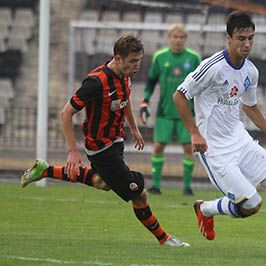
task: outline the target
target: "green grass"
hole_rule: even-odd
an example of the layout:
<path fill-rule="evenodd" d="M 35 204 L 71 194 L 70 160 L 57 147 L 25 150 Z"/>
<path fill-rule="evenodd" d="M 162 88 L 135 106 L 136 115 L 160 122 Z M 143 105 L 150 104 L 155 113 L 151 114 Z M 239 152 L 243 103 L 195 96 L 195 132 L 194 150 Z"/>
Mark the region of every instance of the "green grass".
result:
<path fill-rule="evenodd" d="M 192 204 L 197 199 L 210 199 L 222 196 L 214 190 L 195 190 L 196 197 L 183 197 L 180 190 L 166 188 L 161 196 L 150 196 L 149 201 L 152 208 L 163 227 L 177 237 L 192 244 L 190 248 L 175 248 L 157 244 L 156 240 L 136 219 L 132 211 L 131 204 L 124 202 L 111 192 L 98 191 L 84 186 L 62 183 L 51 184 L 45 188 L 31 185 L 23 190 L 18 184 L 0 183 L 0 265 L 6 266 L 55 265 L 100 265 L 128 266 L 205 265 L 265 265 L 266 255 L 265 251 L 266 243 L 265 225 L 266 213 L 264 205 L 258 215 L 245 219 L 232 219 L 228 217 L 215 217 L 216 225 L 216 238 L 213 242 L 205 240 L 198 231 Z"/>

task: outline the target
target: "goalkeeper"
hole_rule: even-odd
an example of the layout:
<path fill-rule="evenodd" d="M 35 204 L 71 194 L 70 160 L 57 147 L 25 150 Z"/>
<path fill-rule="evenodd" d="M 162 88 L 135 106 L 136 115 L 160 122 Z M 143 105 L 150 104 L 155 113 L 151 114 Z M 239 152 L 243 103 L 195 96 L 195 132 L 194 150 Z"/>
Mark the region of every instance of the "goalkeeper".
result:
<path fill-rule="evenodd" d="M 191 186 L 191 182 L 195 161 L 192 153 L 190 136 L 179 115 L 176 109 L 172 98 L 177 86 L 181 84 L 187 75 L 195 69 L 201 61 L 199 53 L 185 47 L 187 36 L 187 32 L 185 28 L 182 24 L 173 24 L 168 31 L 168 35 L 169 47 L 159 50 L 154 54 L 152 64 L 150 68 L 146 85 L 144 92 L 144 97 L 140 106 L 140 117 L 143 124 L 145 124 L 147 119 L 150 115 L 148 108 L 148 104 L 158 80 L 160 87 L 160 99 L 158 105 L 154 130 L 153 143 L 153 153 L 151 157 L 153 186 L 147 190 L 153 194 L 161 194 L 160 183 L 164 161 L 165 161 L 164 152 L 165 146 L 173 141 L 173 136 L 176 135 L 178 143 L 182 144 L 184 153 L 183 160 L 183 191 L 184 195 L 194 195 Z M 191 108 L 193 111 L 193 102 L 191 102 Z"/>

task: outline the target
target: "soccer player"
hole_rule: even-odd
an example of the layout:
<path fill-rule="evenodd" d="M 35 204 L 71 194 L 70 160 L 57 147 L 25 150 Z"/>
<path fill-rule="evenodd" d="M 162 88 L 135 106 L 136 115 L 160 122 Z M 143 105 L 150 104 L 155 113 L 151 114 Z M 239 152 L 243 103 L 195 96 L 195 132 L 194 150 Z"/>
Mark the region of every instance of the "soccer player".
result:
<path fill-rule="evenodd" d="M 87 77 L 83 81 L 81 86 L 72 97 L 62 110 L 61 115 L 61 121 L 68 151 L 68 155 L 65 168 L 50 167 L 42 160 L 37 160 L 31 169 L 27 170 L 22 177 L 22 185 L 30 183 L 45 176 L 57 177 L 69 181 L 73 180 L 104 189 L 110 188 L 120 197 L 126 201 L 132 200 L 133 209 L 137 218 L 157 239 L 162 244 L 179 247 L 186 247 L 190 245 L 177 239 L 165 231 L 159 223 L 155 215 L 151 210 L 148 203 L 145 189 L 143 175 L 139 172 L 131 171 L 125 162 L 123 157 L 124 143 L 124 123 L 126 118 L 136 143 L 135 148 L 141 151 L 144 147 L 144 142 L 137 126 L 133 112 L 130 96 L 131 84 L 131 77 L 139 70 L 141 61 L 143 56 L 143 46 L 140 40 L 133 36 L 129 35 L 123 35 L 116 42 L 113 49 L 114 55 L 112 60 L 98 67 L 89 73 Z M 82 125 L 84 137 L 85 151 L 91 164 L 92 170 L 85 167 L 75 139 L 72 119 L 74 114 L 85 107 L 86 117 Z M 68 178 L 65 177 L 63 172 L 67 174 Z M 99 184 L 94 184 L 96 179 Z"/>
<path fill-rule="evenodd" d="M 142 123 L 146 124 L 146 120 L 149 115 L 148 104 L 158 81 L 160 85 L 160 99 L 158 105 L 154 130 L 154 136 L 153 153 L 151 157 L 152 172 L 153 186 L 147 191 L 154 194 L 161 194 L 160 184 L 164 162 L 165 161 L 164 152 L 166 145 L 172 142 L 175 135 L 178 142 L 182 145 L 184 153 L 183 160 L 183 191 L 184 195 L 193 195 L 191 183 L 195 161 L 192 154 L 190 134 L 184 125 L 175 107 L 172 96 L 177 86 L 183 82 L 186 76 L 198 66 L 201 60 L 198 53 L 185 47 L 187 36 L 187 32 L 183 24 L 173 24 L 168 31 L 168 37 L 169 47 L 160 50 L 156 52 L 153 58 L 146 85 L 144 92 L 144 98 L 141 103 L 140 110 L 140 116 Z M 193 102 L 190 100 L 190 107 L 193 111 Z"/>
<path fill-rule="evenodd" d="M 214 215 L 227 215 L 238 218 L 244 218 L 256 214 L 260 209 L 262 202 L 262 198 L 256 189 L 256 185 L 260 183 L 266 188 L 266 152 L 248 133 L 239 119 L 240 105 L 247 115 L 262 131 L 266 133 L 266 120 L 257 103 L 256 94 L 256 89 L 258 81 L 258 70 L 248 58 L 253 44 L 255 32 L 255 26 L 248 14 L 238 11 L 234 11 L 227 18 L 227 36 L 228 48 L 215 54 L 209 58 L 205 59 L 196 70 L 187 77 L 174 94 L 174 101 L 182 119 L 191 134 L 193 151 L 198 153 L 212 183 L 224 195 L 220 198 L 209 201 L 197 200 L 194 205 L 200 231 L 206 239 L 211 240 L 215 239 Z M 196 120 L 195 124 L 187 101 L 194 98 Z"/>

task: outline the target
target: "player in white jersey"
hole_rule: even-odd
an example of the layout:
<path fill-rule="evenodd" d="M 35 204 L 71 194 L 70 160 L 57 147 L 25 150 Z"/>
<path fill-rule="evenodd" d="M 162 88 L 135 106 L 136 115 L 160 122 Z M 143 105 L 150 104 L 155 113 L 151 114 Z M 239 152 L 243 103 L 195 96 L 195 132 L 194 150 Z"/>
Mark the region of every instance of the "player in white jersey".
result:
<path fill-rule="evenodd" d="M 239 118 L 240 106 L 257 127 L 266 133 L 266 119 L 257 104 L 256 95 L 256 89 L 258 81 L 258 70 L 247 57 L 251 51 L 255 30 L 255 26 L 248 14 L 236 10 L 228 16 L 227 24 L 228 48 L 215 54 L 203 61 L 195 71 L 190 74 L 174 93 L 174 100 L 180 115 L 191 135 L 193 151 L 198 153 L 212 183 L 225 195 L 221 198 L 210 201 L 199 200 L 195 202 L 194 207 L 197 217 L 200 230 L 204 237 L 212 241 L 215 237 L 214 222 L 213 215 L 227 215 L 244 218 L 257 213 L 261 206 L 262 199 L 256 189 L 256 185 L 260 183 L 266 188 L 266 151 L 255 142 L 245 129 Z M 196 125 L 189 109 L 188 100 L 194 98 Z"/>

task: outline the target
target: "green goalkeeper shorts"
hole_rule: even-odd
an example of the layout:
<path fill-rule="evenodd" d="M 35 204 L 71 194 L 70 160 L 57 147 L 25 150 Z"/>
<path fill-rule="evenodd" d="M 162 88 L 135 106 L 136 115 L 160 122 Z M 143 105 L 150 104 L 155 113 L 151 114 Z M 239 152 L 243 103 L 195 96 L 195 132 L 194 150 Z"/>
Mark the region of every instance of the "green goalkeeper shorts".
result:
<path fill-rule="evenodd" d="M 168 119 L 160 117 L 157 117 L 155 122 L 154 133 L 154 142 L 167 143 L 165 144 L 172 143 L 173 141 L 173 137 L 176 136 L 177 138 L 178 143 L 183 144 L 189 143 L 191 142 L 191 138 L 189 133 L 187 129 L 181 119 Z"/>

